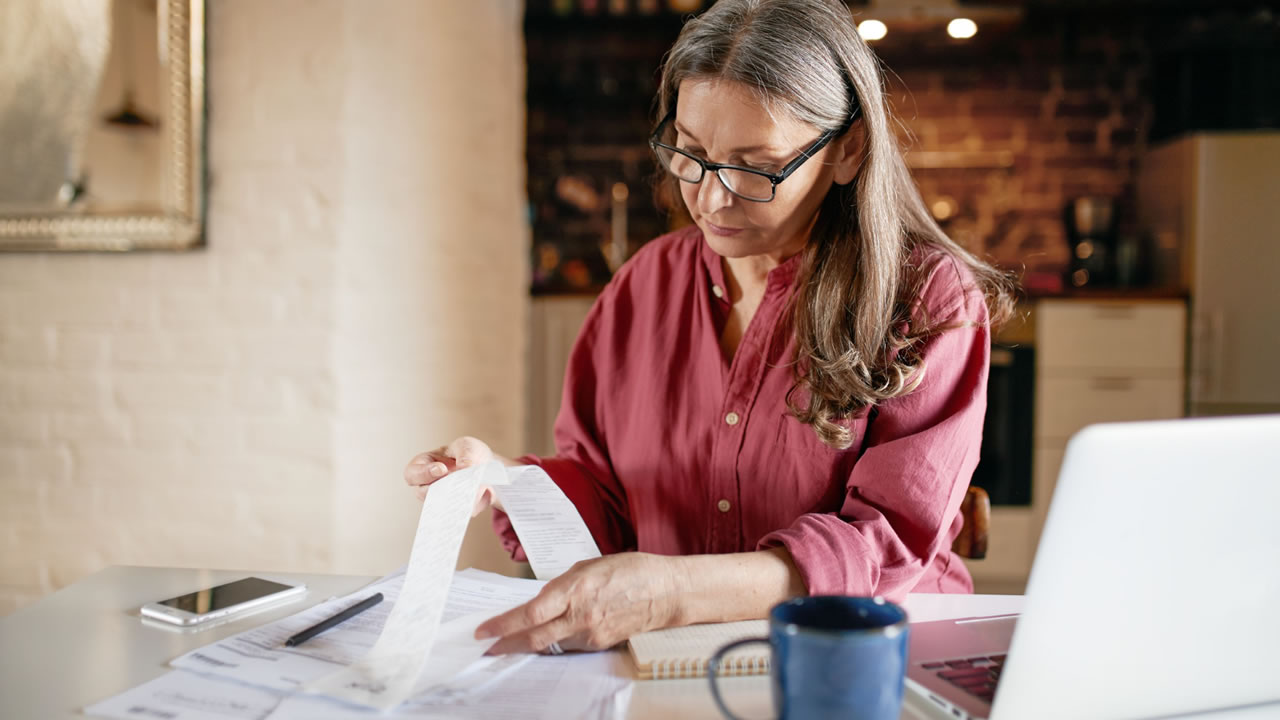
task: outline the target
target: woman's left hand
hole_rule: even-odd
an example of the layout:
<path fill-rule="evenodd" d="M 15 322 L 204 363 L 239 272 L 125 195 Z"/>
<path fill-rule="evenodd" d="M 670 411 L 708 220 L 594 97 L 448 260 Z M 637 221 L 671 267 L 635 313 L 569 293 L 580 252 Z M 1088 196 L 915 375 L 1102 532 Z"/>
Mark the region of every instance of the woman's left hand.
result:
<path fill-rule="evenodd" d="M 613 646 L 638 633 L 675 624 L 679 614 L 678 558 L 635 552 L 628 552 L 579 562 L 566 572 L 551 581 L 529 602 L 484 622 L 476 631 L 477 639 L 501 637 L 488 654 L 544 651 L 555 642 L 564 650 L 602 650 Z"/>

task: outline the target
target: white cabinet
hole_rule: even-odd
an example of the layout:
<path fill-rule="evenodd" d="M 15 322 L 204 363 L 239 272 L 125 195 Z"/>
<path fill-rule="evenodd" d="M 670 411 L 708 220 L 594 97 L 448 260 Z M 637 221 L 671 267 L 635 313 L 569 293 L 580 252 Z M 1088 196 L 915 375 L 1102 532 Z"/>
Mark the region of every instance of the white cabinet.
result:
<path fill-rule="evenodd" d="M 1050 370 L 1039 378 L 1035 419 L 1037 444 L 1047 441 L 1065 446 L 1065 440 L 1087 425 L 1102 422 L 1119 422 L 1179 417 L 1183 409 L 1182 389 L 1183 381 L 1181 377 L 1142 374 L 1147 372 L 1158 373 L 1156 369 L 1131 368 L 1122 373 L 1109 370 L 1078 376 L 1054 376 Z"/>
<path fill-rule="evenodd" d="M 1274 371 L 1280 351 L 1280 286 L 1275 277 L 1280 258 L 1280 131 L 1251 131 L 1189 134 L 1151 149 L 1141 160 L 1136 185 L 1140 223 L 1152 230 L 1162 280 L 1179 283 L 1191 293 L 1190 392 L 1189 405 L 1192 415 L 1280 413 L 1280 376 Z"/>
<path fill-rule="evenodd" d="M 1084 426 L 1095 423 L 1176 418 L 1185 415 L 1186 306 L 1182 300 L 1094 300 L 1056 299 L 1039 301 L 1034 308 L 1036 361 L 1032 498 L 1031 507 L 993 507 L 988 556 L 968 564 L 981 591 L 1021 591 L 1029 572 L 1068 439 Z"/>
<path fill-rule="evenodd" d="M 1038 369 L 1049 376 L 1092 377 L 1113 370 L 1133 370 L 1137 376 L 1159 375 L 1181 377 L 1184 364 L 1184 305 L 1181 300 L 1155 301 L 1090 301 L 1057 299 L 1039 301 L 1036 306 L 1037 328 L 1036 340 Z"/>
<path fill-rule="evenodd" d="M 1178 418 L 1185 414 L 1186 303 L 1180 300 L 1138 301 L 1042 301 L 1037 308 L 1037 358 L 1034 456 L 1038 458 L 1033 479 L 1033 513 L 1040 520 L 1033 524 L 1032 547 L 1037 543 L 1067 442 L 1073 434 L 1088 424 Z"/>

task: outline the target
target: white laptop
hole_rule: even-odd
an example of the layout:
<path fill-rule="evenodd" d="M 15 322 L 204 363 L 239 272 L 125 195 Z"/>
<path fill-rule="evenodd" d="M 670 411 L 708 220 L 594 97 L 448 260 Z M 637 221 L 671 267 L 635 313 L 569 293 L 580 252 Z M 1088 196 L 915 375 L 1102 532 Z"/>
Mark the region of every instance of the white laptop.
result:
<path fill-rule="evenodd" d="M 1094 425 L 1070 440 L 1027 587 L 1021 616 L 912 624 L 907 691 L 960 719 L 1149 718 L 1280 702 L 1280 415 Z"/>

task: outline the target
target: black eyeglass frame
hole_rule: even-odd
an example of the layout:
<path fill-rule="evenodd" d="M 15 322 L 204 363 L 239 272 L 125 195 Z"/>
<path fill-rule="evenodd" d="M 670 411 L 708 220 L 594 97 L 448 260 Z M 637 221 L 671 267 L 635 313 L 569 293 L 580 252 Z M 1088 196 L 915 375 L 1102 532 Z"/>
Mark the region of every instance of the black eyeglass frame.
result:
<path fill-rule="evenodd" d="M 794 173 L 797 169 L 829 143 L 832 139 L 841 135 L 852 126 L 852 118 L 839 128 L 826 131 L 794 159 L 788 163 L 776 174 L 756 169 L 731 164 L 715 163 L 705 160 L 679 148 L 663 143 L 659 139 L 666 125 L 672 121 L 676 113 L 674 105 L 651 134 L 649 144 L 656 156 L 658 147 L 666 149 L 690 159 L 699 165 L 702 171 L 698 179 L 691 181 L 670 173 L 680 181 L 695 184 L 701 183 L 708 171 L 712 172 L 720 183 L 733 195 L 751 202 L 771 202 L 776 196 L 776 186 Z M 763 177 L 771 181 L 770 197 L 766 199 L 753 198 L 741 194 L 731 188 L 718 173 L 722 169 L 730 169 Z M 669 173 L 671 169 L 660 161 Z"/>

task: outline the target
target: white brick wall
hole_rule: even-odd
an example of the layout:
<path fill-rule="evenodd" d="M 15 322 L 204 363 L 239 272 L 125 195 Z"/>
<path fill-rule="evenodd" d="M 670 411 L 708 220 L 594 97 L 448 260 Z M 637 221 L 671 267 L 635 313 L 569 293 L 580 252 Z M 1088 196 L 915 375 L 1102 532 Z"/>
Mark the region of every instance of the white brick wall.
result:
<path fill-rule="evenodd" d="M 417 509 L 399 476 L 410 455 L 464 433 L 487 437 L 500 452 L 520 452 L 525 339 L 527 234 L 523 224 L 523 97 L 519 2 L 379 3 L 375 12 L 353 1 L 223 0 L 209 5 L 210 185 L 207 249 L 185 254 L 0 255 L 0 614 L 110 564 L 202 566 L 309 572 L 382 572 L 405 561 Z M 463 563 L 509 569 L 478 522 Z"/>

